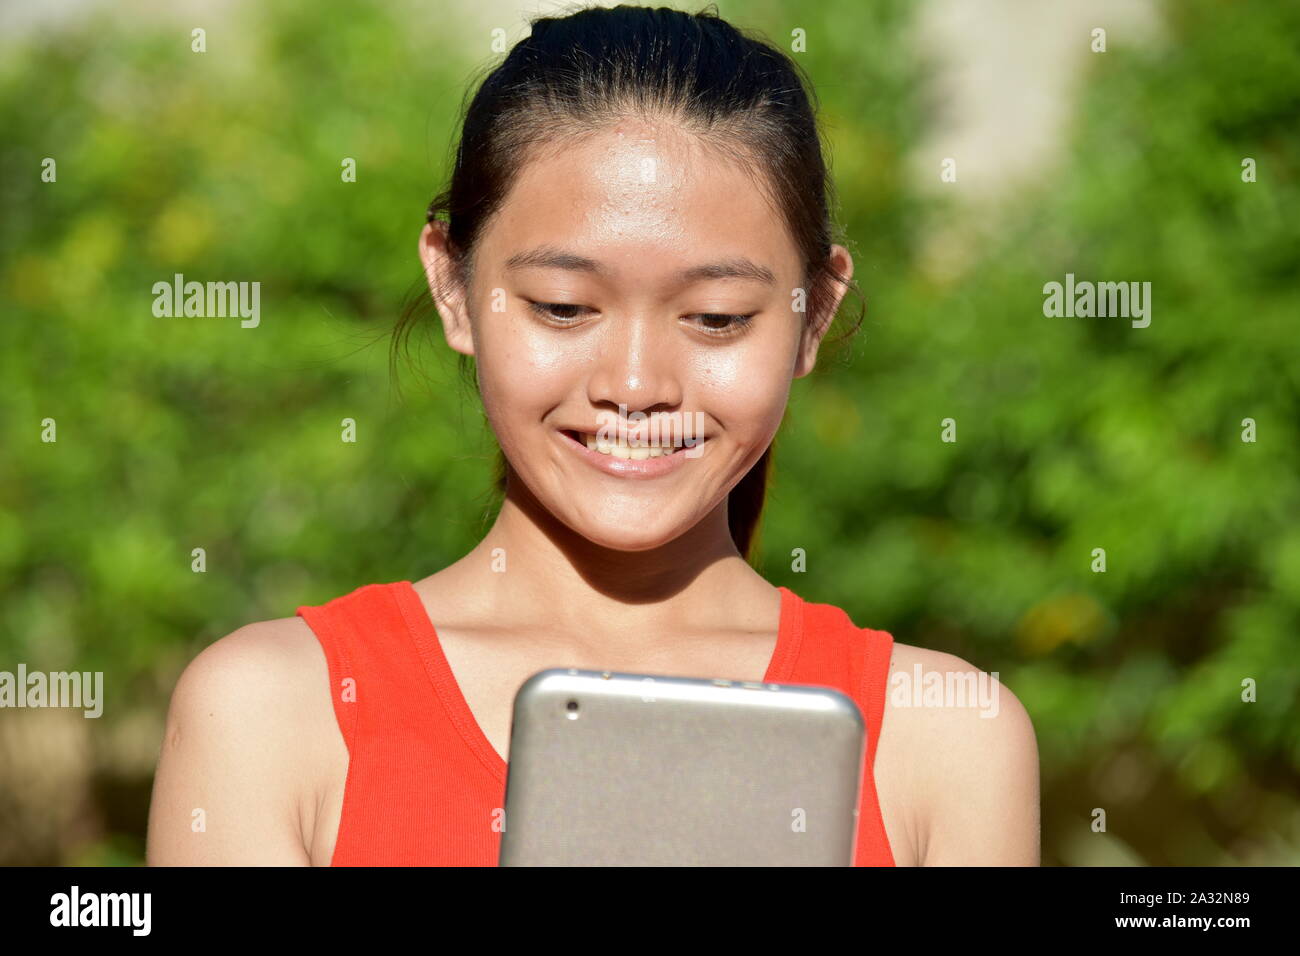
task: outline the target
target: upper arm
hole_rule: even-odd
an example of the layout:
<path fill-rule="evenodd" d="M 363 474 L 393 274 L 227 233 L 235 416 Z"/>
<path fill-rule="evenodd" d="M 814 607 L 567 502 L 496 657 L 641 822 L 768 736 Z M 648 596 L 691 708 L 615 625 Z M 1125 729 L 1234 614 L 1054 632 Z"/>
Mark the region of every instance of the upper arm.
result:
<path fill-rule="evenodd" d="M 300 810 L 304 767 L 300 748 L 293 746 L 296 670 L 289 619 L 246 626 L 205 648 L 184 670 L 173 692 L 150 805 L 146 858 L 149 865 L 307 865 L 310 861 L 304 843 Z"/>
<path fill-rule="evenodd" d="M 989 691 L 988 706 L 956 705 L 951 701 L 927 714 L 929 760 L 926 837 L 923 865 L 1039 866 L 1040 860 L 1039 766 L 1037 744 L 1030 716 L 1016 696 L 1000 682 L 957 657 L 945 654 L 941 671 L 958 674 L 970 685 L 982 680 Z"/>

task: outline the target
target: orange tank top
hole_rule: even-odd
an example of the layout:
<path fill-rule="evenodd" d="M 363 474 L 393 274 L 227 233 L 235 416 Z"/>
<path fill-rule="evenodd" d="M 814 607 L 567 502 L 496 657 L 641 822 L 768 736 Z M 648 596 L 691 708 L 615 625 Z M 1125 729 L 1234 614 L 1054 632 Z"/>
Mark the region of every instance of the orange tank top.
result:
<path fill-rule="evenodd" d="M 333 707 L 350 756 L 332 866 L 496 866 L 507 768 L 476 722 L 442 651 L 436 631 L 410 582 L 367 585 L 322 605 L 297 608 L 318 639 L 327 659 Z M 830 686 L 851 696 L 860 708 L 868 729 L 858 822 L 856 866 L 894 866 L 878 802 L 872 769 L 882 723 L 893 638 L 887 632 L 856 627 L 845 611 L 833 605 L 806 602 L 782 586 L 778 638 L 764 681 Z"/>

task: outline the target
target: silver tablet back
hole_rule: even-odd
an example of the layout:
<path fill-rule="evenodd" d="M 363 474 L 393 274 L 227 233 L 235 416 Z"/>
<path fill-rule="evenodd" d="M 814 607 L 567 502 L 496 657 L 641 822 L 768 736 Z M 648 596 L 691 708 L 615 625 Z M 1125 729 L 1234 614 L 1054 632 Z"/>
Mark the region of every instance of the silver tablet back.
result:
<path fill-rule="evenodd" d="M 500 865 L 716 865 L 845 866 L 852 865 L 865 740 L 864 720 L 852 699 L 835 689 L 791 684 L 751 683 L 549 668 L 530 677 L 515 695 Z"/>

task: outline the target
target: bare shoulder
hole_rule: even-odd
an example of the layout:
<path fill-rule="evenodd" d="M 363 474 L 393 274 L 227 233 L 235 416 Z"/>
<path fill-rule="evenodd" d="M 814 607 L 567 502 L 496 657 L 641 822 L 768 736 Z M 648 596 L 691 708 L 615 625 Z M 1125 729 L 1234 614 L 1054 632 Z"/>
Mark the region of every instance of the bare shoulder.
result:
<path fill-rule="evenodd" d="M 235 745 L 266 742 L 268 735 L 293 735 L 308 711 L 328 686 L 326 660 L 313 633 L 301 618 L 283 618 L 248 624 L 204 648 L 183 671 L 173 692 L 168 718 L 169 734 L 179 733 L 186 722 L 193 726 L 200 721 Z"/>
<path fill-rule="evenodd" d="M 890 664 L 888 705 L 892 711 L 904 711 L 922 718 L 923 724 L 941 726 L 948 731 L 964 727 L 967 732 L 1015 736 L 1027 731 L 1032 735 L 1032 725 L 1028 713 L 1019 700 L 1001 680 L 998 672 L 989 673 L 953 654 L 895 642 Z"/>
<path fill-rule="evenodd" d="M 997 677 L 954 655 L 896 642 L 891 662 L 885 716 L 917 769 L 910 783 L 921 834 L 922 855 L 926 865 L 1036 865 L 1038 861 L 1038 749 L 1032 721 L 1021 701 Z"/>
<path fill-rule="evenodd" d="M 314 634 L 300 617 L 262 621 L 244 626 L 204 648 L 182 672 L 172 698 L 173 708 L 203 701 L 220 704 L 226 711 L 252 706 L 262 709 L 273 709 L 291 703 L 294 695 L 305 693 L 308 689 L 305 671 L 318 664 L 324 671 L 325 661 Z"/>
<path fill-rule="evenodd" d="M 311 807 L 327 738 L 313 730 L 329 707 L 327 664 L 313 633 L 300 618 L 284 618 L 247 625 L 205 647 L 183 670 L 172 694 L 151 804 L 147 855 L 150 863 L 306 863 L 304 808 Z"/>

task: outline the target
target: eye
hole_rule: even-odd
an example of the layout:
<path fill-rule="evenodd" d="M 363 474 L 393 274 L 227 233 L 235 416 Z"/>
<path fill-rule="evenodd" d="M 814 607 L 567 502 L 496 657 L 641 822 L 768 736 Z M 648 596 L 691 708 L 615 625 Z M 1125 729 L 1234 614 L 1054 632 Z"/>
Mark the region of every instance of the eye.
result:
<path fill-rule="evenodd" d="M 538 315 L 547 319 L 558 321 L 562 324 L 568 324 L 579 318 L 583 311 L 593 311 L 584 306 L 575 304 L 538 302 L 529 300 L 529 308 Z"/>
<path fill-rule="evenodd" d="M 744 332 L 756 313 L 744 314 L 698 313 L 684 318 L 700 320 L 699 328 L 711 337 L 722 338 L 738 335 Z M 529 309 L 541 317 L 561 325 L 573 325 L 580 319 L 583 313 L 598 311 L 579 304 L 543 302 L 528 300 Z"/>
<path fill-rule="evenodd" d="M 756 313 L 746 314 L 733 314 L 702 313 L 686 317 L 702 320 L 704 324 L 699 326 L 709 335 L 715 337 L 727 337 L 741 334 L 745 331 Z"/>

